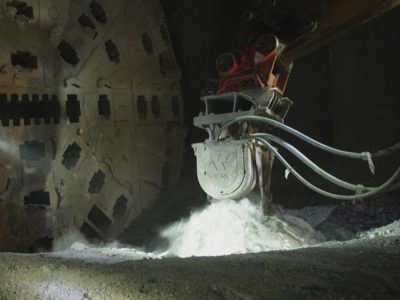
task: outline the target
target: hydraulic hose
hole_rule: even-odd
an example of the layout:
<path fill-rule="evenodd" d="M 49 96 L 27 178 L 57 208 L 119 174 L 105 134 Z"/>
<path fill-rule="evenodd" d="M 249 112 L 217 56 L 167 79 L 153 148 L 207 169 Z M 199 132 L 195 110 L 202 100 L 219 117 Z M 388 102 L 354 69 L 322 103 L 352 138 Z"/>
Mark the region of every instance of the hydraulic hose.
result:
<path fill-rule="evenodd" d="M 400 142 L 388 148 L 379 151 L 375 153 L 365 152 L 360 153 L 340 150 L 324 144 L 302 133 L 295 129 L 275 120 L 269 118 L 258 116 L 243 116 L 235 119 L 224 124 L 218 133 L 216 139 L 218 140 L 221 134 L 225 129 L 233 124 L 244 121 L 250 121 L 264 123 L 270 125 L 287 132 L 308 143 L 318 148 L 330 153 L 347 158 L 360 159 L 367 161 L 370 169 L 373 174 L 375 169 L 371 158 L 385 156 L 397 151 L 400 150 Z"/>
<path fill-rule="evenodd" d="M 372 154 L 373 159 L 374 158 L 383 157 L 391 154 L 395 152 L 400 150 L 400 142 L 396 144 L 395 144 L 392 146 L 382 150 L 380 150 Z"/>
<path fill-rule="evenodd" d="M 273 135 L 264 133 L 251 134 L 250 137 L 259 137 L 264 138 L 269 141 L 271 141 L 282 146 L 298 158 L 306 165 L 315 172 L 320 175 L 327 180 L 337 185 L 349 190 L 354 191 L 360 191 L 360 187 L 361 188 L 366 191 L 370 191 L 374 189 L 373 187 L 367 187 L 360 185 L 356 185 L 342 180 L 329 173 L 322 169 L 296 148 L 292 145 L 281 139 Z"/>
<path fill-rule="evenodd" d="M 283 157 L 269 142 L 261 138 L 256 137 L 255 140 L 259 142 L 270 150 L 278 159 L 299 181 L 312 190 L 326 197 L 329 197 L 334 199 L 351 201 L 369 197 L 380 193 L 384 191 L 392 185 L 400 175 L 400 165 L 394 173 L 386 182 L 370 191 L 364 193 L 360 193 L 355 195 L 344 195 L 332 193 L 321 189 L 312 184 L 299 174 Z"/>

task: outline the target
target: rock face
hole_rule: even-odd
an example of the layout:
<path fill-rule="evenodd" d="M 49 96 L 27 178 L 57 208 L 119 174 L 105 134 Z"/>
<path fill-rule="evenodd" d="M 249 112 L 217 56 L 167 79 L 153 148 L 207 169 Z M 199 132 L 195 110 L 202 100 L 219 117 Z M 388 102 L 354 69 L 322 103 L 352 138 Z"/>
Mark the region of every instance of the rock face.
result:
<path fill-rule="evenodd" d="M 176 63 L 162 9 L 158 1 L 96 1 L 5 1 L 0 8 L 0 229 L 0 250 L 25 250 L 50 246 L 53 238 L 77 228 L 90 239 L 109 240 L 121 233 L 125 227 L 157 202 L 161 189 L 175 184 L 181 174 L 184 152 L 183 108 L 180 93 L 180 71 Z"/>

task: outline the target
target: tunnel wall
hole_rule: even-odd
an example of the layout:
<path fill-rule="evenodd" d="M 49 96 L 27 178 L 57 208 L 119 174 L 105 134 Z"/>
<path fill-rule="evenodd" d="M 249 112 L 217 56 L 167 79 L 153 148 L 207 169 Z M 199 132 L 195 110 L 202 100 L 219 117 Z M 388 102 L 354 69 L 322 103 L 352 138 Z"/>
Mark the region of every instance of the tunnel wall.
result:
<path fill-rule="evenodd" d="M 375 151 L 390 146 L 399 141 L 400 124 L 398 115 L 400 110 L 398 83 L 400 78 L 399 63 L 400 40 L 392 38 L 396 28 L 400 28 L 400 10 L 397 9 L 373 20 L 351 32 L 333 41 L 328 45 L 313 52 L 296 62 L 293 73 L 289 81 L 287 94 L 295 103 L 287 119 L 288 124 L 323 142 L 341 149 L 352 151 Z M 400 160 L 398 154 L 375 160 L 376 174 L 372 176 L 364 162 L 333 157 L 305 147 L 306 153 L 328 170 L 347 180 L 357 183 L 364 182 L 371 185 L 380 184 L 393 173 Z M 278 190 L 303 190 L 295 180 L 283 181 L 278 178 L 274 183 Z M 322 181 L 318 182 L 330 190 L 331 186 Z M 310 172 L 305 172 L 309 178 L 317 178 Z"/>

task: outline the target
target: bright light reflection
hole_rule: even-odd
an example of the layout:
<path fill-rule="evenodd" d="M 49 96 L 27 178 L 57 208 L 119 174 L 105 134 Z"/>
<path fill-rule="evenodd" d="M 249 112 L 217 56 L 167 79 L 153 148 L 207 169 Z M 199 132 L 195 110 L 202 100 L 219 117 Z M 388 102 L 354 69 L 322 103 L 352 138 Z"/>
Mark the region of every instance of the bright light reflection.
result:
<path fill-rule="evenodd" d="M 170 249 L 164 254 L 172 254 L 180 257 L 201 256 L 213 256 L 259 252 L 264 251 L 293 249 L 310 245 L 319 241 L 319 237 L 310 226 L 300 219 L 294 217 L 286 218 L 287 222 L 277 218 L 264 216 L 261 209 L 245 198 L 239 202 L 226 200 L 213 203 L 203 210 L 192 214 L 188 219 L 174 223 L 161 232 L 161 236 L 167 239 L 170 243 Z"/>
<path fill-rule="evenodd" d="M 239 201 L 225 200 L 213 203 L 201 210 L 193 213 L 186 219 L 173 223 L 160 232 L 160 236 L 168 241 L 169 245 L 168 250 L 159 250 L 152 253 L 143 252 L 139 249 L 134 249 L 118 244 L 111 244 L 106 247 L 93 247 L 76 242 L 65 251 L 52 253 L 52 256 L 68 257 L 93 262 L 110 263 L 147 258 L 161 258 L 169 256 L 187 257 L 196 256 L 215 256 L 237 254 L 252 253 L 275 250 L 288 250 L 312 245 L 323 241 L 323 237 L 317 232 L 303 219 L 295 216 L 288 211 L 284 212 L 278 217 L 270 217 L 264 216 L 260 207 L 246 199 Z M 60 239 L 59 245 L 70 244 Z M 70 235 L 71 241 L 76 241 L 76 236 Z"/>

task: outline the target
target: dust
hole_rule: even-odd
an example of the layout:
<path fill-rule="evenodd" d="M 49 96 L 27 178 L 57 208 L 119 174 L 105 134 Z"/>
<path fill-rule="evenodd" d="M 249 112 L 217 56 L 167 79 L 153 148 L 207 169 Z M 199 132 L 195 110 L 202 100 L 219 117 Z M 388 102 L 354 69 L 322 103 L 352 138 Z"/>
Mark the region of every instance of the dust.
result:
<path fill-rule="evenodd" d="M 169 245 L 152 252 L 145 252 L 141 249 L 129 247 L 116 242 L 106 245 L 91 245 L 79 232 L 72 232 L 64 235 L 55 241 L 53 255 L 106 263 L 114 263 L 118 261 L 161 258 L 175 256 L 184 258 L 194 256 L 218 256 L 234 254 L 254 253 L 275 250 L 289 250 L 312 245 L 323 241 L 323 237 L 307 222 L 297 216 L 291 215 L 283 211 L 277 216 L 272 217 L 264 215 L 260 206 L 253 203 L 246 199 L 240 201 L 226 200 L 214 202 L 200 210 L 192 212 L 189 217 L 173 223 L 160 231 L 160 236 Z"/>
<path fill-rule="evenodd" d="M 225 200 L 212 203 L 201 211 L 193 212 L 188 218 L 172 224 L 160 232 L 160 236 L 169 241 L 169 249 L 162 254 L 181 257 L 202 256 L 215 256 L 250 253 L 275 250 L 289 250 L 311 245 L 323 241 L 323 237 L 301 218 L 283 213 L 279 216 L 274 217 L 264 216 L 261 207 L 252 203 L 247 198 L 240 201 Z"/>
<path fill-rule="evenodd" d="M 53 245 L 52 249 L 54 252 L 63 251 L 69 249 L 76 243 L 84 244 L 85 245 L 92 246 L 90 243 L 81 232 L 77 231 L 68 231 L 53 241 Z"/>
<path fill-rule="evenodd" d="M 143 259 L 154 259 L 174 256 L 183 258 L 195 256 L 219 256 L 237 254 L 255 253 L 278 250 L 289 250 L 324 244 L 328 232 L 315 230 L 315 227 L 321 229 L 320 224 L 329 219 L 336 206 L 324 206 L 308 207 L 296 210 L 286 210 L 280 207 L 276 207 L 274 216 L 265 216 L 260 206 L 253 203 L 246 198 L 240 201 L 226 200 L 216 201 L 201 209 L 191 213 L 189 217 L 173 223 L 160 230 L 159 235 L 162 241 L 156 251 L 148 252 L 140 248 L 135 248 L 115 242 L 105 245 L 92 245 L 79 233 L 75 232 L 66 234 L 55 241 L 53 256 L 67 257 L 87 261 L 103 263 L 114 263 L 123 261 Z M 396 221 L 390 224 L 367 231 L 361 232 L 355 238 L 370 239 L 379 236 L 398 236 L 400 232 L 400 221 Z"/>

